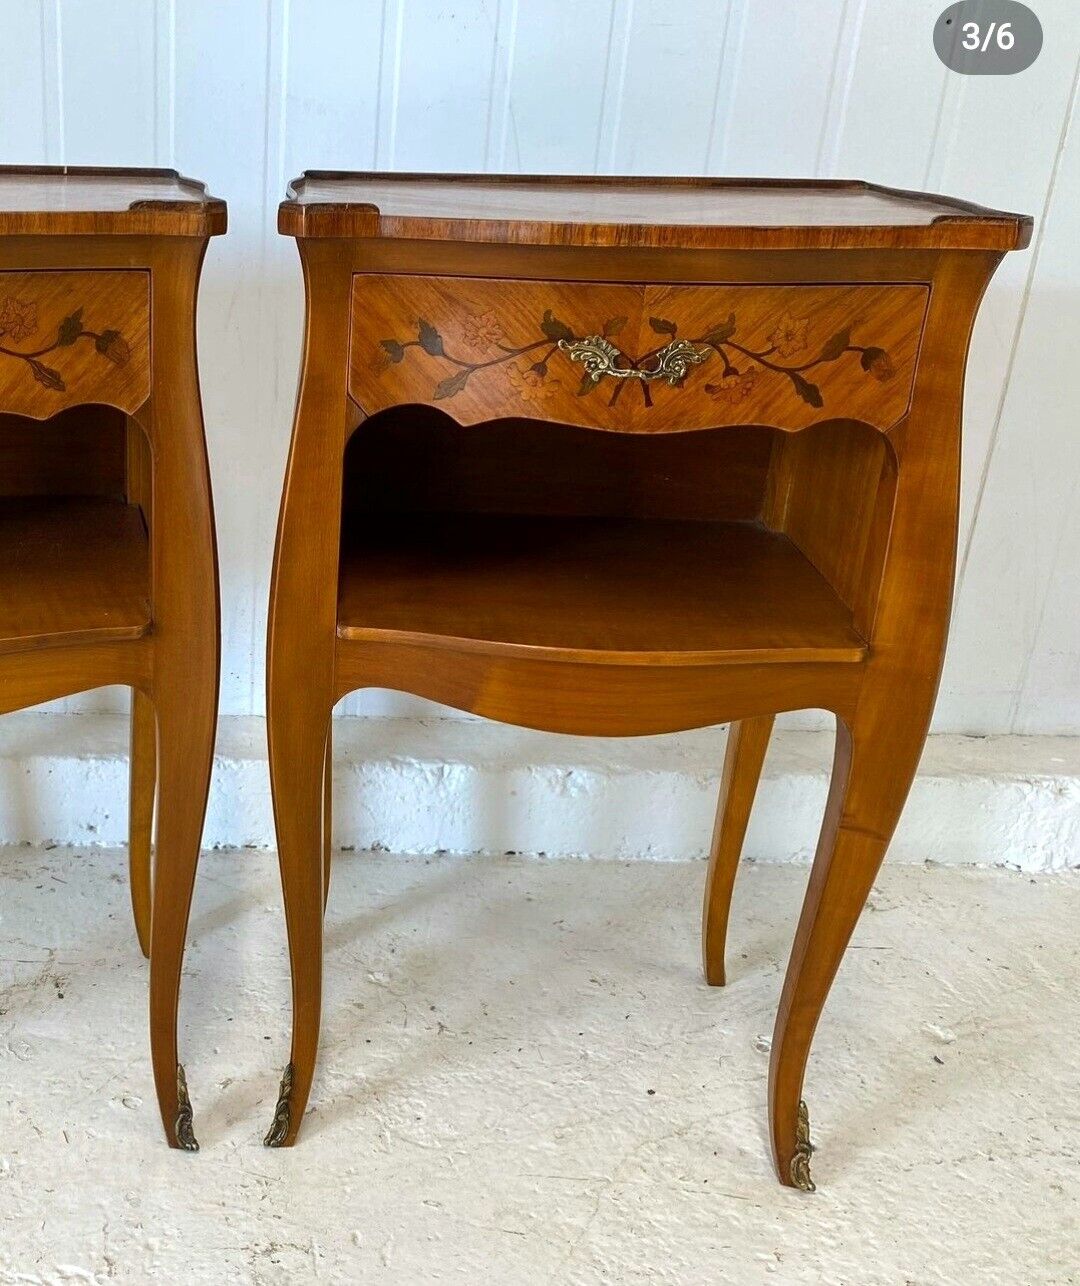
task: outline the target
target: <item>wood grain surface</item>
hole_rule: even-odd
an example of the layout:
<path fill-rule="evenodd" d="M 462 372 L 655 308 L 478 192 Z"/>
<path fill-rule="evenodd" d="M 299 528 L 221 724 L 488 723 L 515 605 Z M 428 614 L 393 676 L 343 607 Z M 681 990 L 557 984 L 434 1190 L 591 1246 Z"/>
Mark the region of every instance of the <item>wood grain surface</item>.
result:
<path fill-rule="evenodd" d="M 1013 249 L 1027 244 L 1031 231 L 1030 218 L 939 195 L 900 190 L 854 180 L 531 175 L 400 174 L 311 171 L 293 181 L 279 210 L 278 231 L 292 236 L 403 238 L 516 244 L 692 247 L 720 249 L 964 248 Z"/>
<path fill-rule="evenodd" d="M 723 662 L 861 661 L 867 645 L 852 628 L 850 614 L 827 583 L 785 537 L 753 523 L 706 523 L 596 518 L 454 515 L 413 517 L 404 528 L 384 517 L 352 525 L 342 561 L 338 632 L 341 639 L 429 644 L 454 649 L 613 665 L 705 665 Z M 779 598 L 787 605 L 782 616 L 774 608 Z"/>
<path fill-rule="evenodd" d="M 6 498 L 0 505 L 0 652 L 14 652 L 43 647 L 141 638 L 150 626 L 148 538 L 140 509 L 119 501 L 92 499 Z"/>
<path fill-rule="evenodd" d="M 58 166 L 0 166 L 0 235 L 25 235 L 55 237 L 116 235 L 209 236 L 224 233 L 227 225 L 226 203 L 208 194 L 204 184 L 184 177 L 173 169 Z"/>

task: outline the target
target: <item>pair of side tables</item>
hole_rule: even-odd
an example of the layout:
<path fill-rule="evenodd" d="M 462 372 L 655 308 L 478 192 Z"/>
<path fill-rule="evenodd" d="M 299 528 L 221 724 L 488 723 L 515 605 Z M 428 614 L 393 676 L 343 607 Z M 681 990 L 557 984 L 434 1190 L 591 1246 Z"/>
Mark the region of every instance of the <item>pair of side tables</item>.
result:
<path fill-rule="evenodd" d="M 776 712 L 820 706 L 837 717 L 836 757 L 823 825 L 779 1006 L 768 1083 L 772 1147 L 781 1183 L 811 1189 L 804 1069 L 818 1016 L 906 798 L 929 725 L 945 644 L 955 561 L 961 408 L 966 351 L 979 300 L 1003 253 L 1028 244 L 1031 220 L 948 199 L 848 182 L 541 178 L 307 173 L 280 208 L 279 231 L 297 238 L 308 293 L 302 375 L 281 510 L 269 614 L 268 726 L 271 776 L 293 979 L 293 1042 L 267 1144 L 294 1143 L 312 1083 L 320 1021 L 323 914 L 330 870 L 331 709 L 343 695 L 368 685 L 404 690 L 500 721 L 566 733 L 627 736 L 731 722 L 704 903 L 703 950 L 707 982 L 722 985 L 728 909 L 740 850 Z M 219 610 L 213 514 L 196 365 L 194 311 L 207 239 L 226 230 L 226 206 L 171 170 L 0 169 L 0 713 L 110 683 L 131 686 L 130 885 L 139 942 L 150 961 L 150 1031 L 155 1084 L 168 1143 L 197 1148 L 176 1031 L 180 971 L 212 761 L 218 690 Z"/>

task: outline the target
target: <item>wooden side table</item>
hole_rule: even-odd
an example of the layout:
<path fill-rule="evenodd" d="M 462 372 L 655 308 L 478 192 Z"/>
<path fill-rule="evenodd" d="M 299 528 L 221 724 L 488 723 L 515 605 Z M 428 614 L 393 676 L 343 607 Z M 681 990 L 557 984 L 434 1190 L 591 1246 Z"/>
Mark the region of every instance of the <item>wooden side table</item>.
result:
<path fill-rule="evenodd" d="M 194 317 L 199 272 L 209 236 L 226 231 L 226 205 L 173 171 L 2 167 L 0 179 L 0 714 L 109 683 L 132 686 L 130 840 L 132 898 L 139 944 L 150 959 L 150 1025 L 154 1078 L 167 1139 L 172 1146 L 197 1149 L 183 1068 L 177 1057 L 177 1005 L 183 951 L 211 767 L 217 704 L 219 645 L 217 570 L 211 497 L 196 365 Z M 151 835 L 156 798 L 156 855 L 151 879 Z"/>
<path fill-rule="evenodd" d="M 319 1028 L 324 887 L 328 875 L 330 710 L 340 697 L 364 685 L 400 689 L 505 722 L 577 734 L 636 735 L 732 721 L 704 909 L 704 969 L 711 984 L 724 983 L 724 938 L 736 866 L 775 712 L 821 706 L 837 715 L 836 756 L 826 815 L 780 1003 L 771 1058 L 769 1101 L 774 1157 L 781 1183 L 811 1189 L 803 1071 L 823 1003 L 906 798 L 931 716 L 945 643 L 954 568 L 964 361 L 978 302 L 1002 254 L 1028 243 L 1031 220 L 943 198 L 845 182 L 521 178 L 307 173 L 280 208 L 279 230 L 297 238 L 307 286 L 307 337 L 271 594 L 268 690 L 270 758 L 293 976 L 293 1044 L 268 1145 L 294 1143 L 311 1084 Z"/>

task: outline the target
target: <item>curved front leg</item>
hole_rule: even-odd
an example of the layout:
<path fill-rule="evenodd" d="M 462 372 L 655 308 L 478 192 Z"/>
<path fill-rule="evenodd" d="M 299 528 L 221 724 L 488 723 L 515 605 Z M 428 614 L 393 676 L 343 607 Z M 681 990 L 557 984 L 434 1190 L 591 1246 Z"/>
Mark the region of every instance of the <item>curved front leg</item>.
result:
<path fill-rule="evenodd" d="M 879 584 L 873 584 L 868 570 L 855 605 L 856 622 L 870 641 L 870 653 L 855 703 L 831 707 L 838 713 L 836 751 L 825 816 L 780 1001 L 772 1045 L 769 1084 L 771 1134 L 774 1157 L 781 1183 L 811 1191 L 809 1121 L 801 1090 L 811 1041 L 829 990 L 907 798 L 928 731 L 943 660 L 951 603 L 956 549 L 964 363 L 975 309 L 1000 255 L 967 253 L 944 257 L 936 272 L 909 416 L 888 434 L 895 461 L 895 491 Z"/>
<path fill-rule="evenodd" d="M 216 721 L 216 651 L 164 675 L 156 697 L 160 780 L 150 951 L 150 1001 L 151 1041 L 155 1081 L 166 1135 L 171 1146 L 190 1151 L 198 1150 L 186 1087 L 186 1077 L 179 1060 L 177 1023 L 180 985 L 186 934 L 211 772 Z"/>
<path fill-rule="evenodd" d="M 891 701 L 892 719 L 856 717 L 851 729 L 838 718 L 835 756 L 826 813 L 783 988 L 774 1031 L 769 1076 L 770 1125 L 774 1157 L 781 1183 L 812 1192 L 808 1112 L 802 1100 L 802 1088 L 811 1042 L 834 977 L 877 874 L 907 796 L 923 748 L 928 711 L 907 711 Z"/>
<path fill-rule="evenodd" d="M 152 839 L 157 777 L 156 736 L 156 716 L 150 696 L 133 688 L 130 725 L 129 817 L 129 862 L 130 892 L 137 935 L 143 956 L 150 958 L 152 880 Z"/>
<path fill-rule="evenodd" d="M 166 1137 L 172 1147 L 197 1150 L 185 1074 L 178 1057 L 177 1016 L 185 940 L 209 788 L 217 717 L 219 662 L 219 608 L 217 560 L 208 464 L 195 360 L 194 308 L 204 243 L 187 242 L 159 248 L 153 270 L 153 398 L 144 415 L 153 454 L 151 525 L 152 670 L 150 688 L 157 727 L 157 817 L 150 941 L 150 1036 L 155 1083 Z"/>
<path fill-rule="evenodd" d="M 287 679 L 280 657 L 269 696 L 268 727 L 271 777 L 279 859 L 287 927 L 292 984 L 293 1026 L 290 1057 L 281 1085 L 274 1120 L 263 1142 L 272 1147 L 292 1145 L 298 1132 L 314 1074 L 321 1020 L 325 840 L 323 806 L 330 704 L 307 688 L 300 674 Z"/>
<path fill-rule="evenodd" d="M 293 1028 L 290 1058 L 282 1079 L 272 1124 L 264 1140 L 267 1146 L 290 1146 L 296 1139 L 313 1079 L 320 1026 L 322 962 L 322 924 L 328 874 L 330 755 L 329 725 L 334 699 L 342 459 L 346 435 L 346 387 L 350 274 L 332 243 L 300 243 L 307 293 L 307 325 L 302 376 L 281 511 L 270 600 L 267 678 L 268 731 L 271 781 L 292 975 Z"/>
<path fill-rule="evenodd" d="M 725 985 L 725 948 L 732 895 L 745 836 L 774 722 L 774 716 L 766 715 L 741 720 L 730 724 L 720 789 L 720 795 L 707 874 L 703 908 L 702 939 L 703 967 L 709 986 Z"/>

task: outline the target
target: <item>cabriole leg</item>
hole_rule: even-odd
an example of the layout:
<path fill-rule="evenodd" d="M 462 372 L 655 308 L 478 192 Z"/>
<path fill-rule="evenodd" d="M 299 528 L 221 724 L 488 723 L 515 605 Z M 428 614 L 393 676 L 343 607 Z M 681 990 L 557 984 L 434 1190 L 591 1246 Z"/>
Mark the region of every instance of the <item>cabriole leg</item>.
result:
<path fill-rule="evenodd" d="M 708 985 L 721 986 L 725 984 L 725 947 L 732 893 L 745 835 L 775 717 L 767 715 L 734 722 L 730 725 L 704 895 L 702 930 L 703 967 Z"/>
<path fill-rule="evenodd" d="M 890 729 L 882 718 L 860 722 L 857 715 L 850 728 L 838 718 L 834 763 L 825 816 L 779 1005 L 772 1046 L 769 1081 L 770 1121 L 774 1157 L 781 1183 L 812 1192 L 808 1111 L 803 1101 L 803 1081 L 812 1038 L 832 982 L 883 859 L 911 785 L 923 745 L 927 718 L 922 713 L 905 728 L 898 716 Z M 876 708 L 896 710 L 896 702 Z"/>
<path fill-rule="evenodd" d="M 268 721 L 271 778 L 292 977 L 293 1029 L 290 1060 L 282 1079 L 273 1122 L 263 1142 L 270 1147 L 289 1146 L 295 1142 L 310 1091 L 317 1052 L 321 1014 L 325 847 L 324 806 L 328 757 L 329 705 L 314 699 L 311 690 L 302 682 L 274 682 L 270 686 Z"/>
<path fill-rule="evenodd" d="M 151 697 L 138 689 L 133 689 L 130 731 L 129 844 L 130 891 L 137 936 L 143 955 L 149 958 L 150 951 L 152 895 L 152 838 L 157 776 L 156 739 L 156 717 Z"/>
<path fill-rule="evenodd" d="M 206 652 L 208 671 L 202 674 L 195 659 L 159 686 L 155 694 L 158 730 L 159 796 L 150 947 L 150 1016 L 152 1056 L 156 1088 L 166 1135 L 171 1146 L 193 1151 L 198 1149 L 192 1126 L 191 1103 L 187 1100 L 186 1081 L 177 1052 L 177 1022 L 182 962 L 212 765 L 216 711 L 216 653 Z"/>

